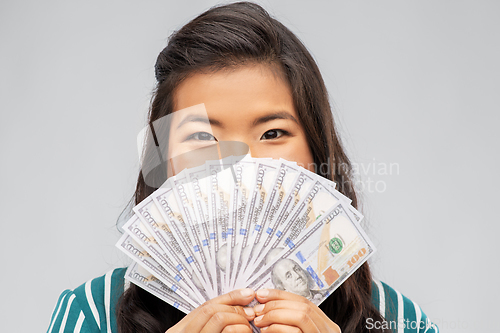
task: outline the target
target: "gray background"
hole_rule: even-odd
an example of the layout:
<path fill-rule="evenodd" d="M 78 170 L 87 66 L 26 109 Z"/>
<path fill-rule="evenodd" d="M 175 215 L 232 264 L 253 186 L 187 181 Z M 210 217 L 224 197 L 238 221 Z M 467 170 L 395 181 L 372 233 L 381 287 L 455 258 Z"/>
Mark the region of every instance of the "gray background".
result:
<path fill-rule="evenodd" d="M 499 229 L 493 207 L 498 207 L 499 80 L 500 38 L 499 1 L 307 1 L 261 1 L 276 16 L 303 40 L 318 62 L 332 96 L 343 139 L 355 163 L 360 166 L 360 184 L 364 184 L 363 207 L 369 226 L 369 231 L 379 250 L 371 262 L 376 276 L 421 305 L 425 312 L 447 332 L 498 332 L 495 316 L 498 312 L 498 246 L 493 247 Z M 58 296 L 65 288 L 73 288 L 128 261 L 113 247 L 119 235 L 113 224 L 133 192 L 138 170 L 136 135 L 144 124 L 151 91 L 154 85 L 153 64 L 170 33 L 217 1 L 1 1 L 0 6 L 0 165 L 1 276 L 0 327 L 3 332 L 45 331 Z M 397 163 L 391 174 L 384 175 L 382 166 Z"/>

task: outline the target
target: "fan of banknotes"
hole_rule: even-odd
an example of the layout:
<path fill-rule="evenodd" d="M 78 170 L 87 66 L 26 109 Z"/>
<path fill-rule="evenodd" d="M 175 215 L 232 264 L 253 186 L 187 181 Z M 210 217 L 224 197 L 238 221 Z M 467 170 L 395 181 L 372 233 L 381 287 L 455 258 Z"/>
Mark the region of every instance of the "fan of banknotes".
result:
<path fill-rule="evenodd" d="M 350 204 L 350 200 L 334 188 L 334 183 L 289 161 L 283 160 L 231 156 L 220 160 L 206 161 L 203 165 L 187 169 L 168 179 L 159 189 L 133 208 L 134 215 L 124 226 L 125 232 L 116 246 L 135 261 L 127 270 L 126 279 L 182 311 L 188 313 L 206 301 L 235 289 L 248 287 L 256 290 L 264 288 L 280 289 L 302 295 L 318 305 L 374 253 L 375 248 L 359 225 L 362 215 Z"/>

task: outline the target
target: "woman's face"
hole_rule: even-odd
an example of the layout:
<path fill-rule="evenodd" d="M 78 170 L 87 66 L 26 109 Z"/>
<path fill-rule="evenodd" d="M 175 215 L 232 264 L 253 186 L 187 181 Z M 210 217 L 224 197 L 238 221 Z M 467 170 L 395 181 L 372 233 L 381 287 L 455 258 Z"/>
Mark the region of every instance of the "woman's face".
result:
<path fill-rule="evenodd" d="M 208 74 L 194 74 L 182 82 L 177 88 L 174 94 L 174 110 L 180 110 L 203 103 L 206 110 L 205 119 L 193 117 L 187 122 L 183 112 L 173 112 L 169 141 L 169 157 L 174 157 L 204 146 L 213 144 L 217 141 L 239 141 L 247 144 L 253 157 L 270 157 L 275 159 L 282 158 L 293 161 L 306 168 L 314 170 L 312 155 L 307 142 L 304 130 L 296 112 L 289 86 L 266 65 L 249 65 L 230 70 L 226 70 Z M 206 120 L 208 115 L 209 124 Z"/>

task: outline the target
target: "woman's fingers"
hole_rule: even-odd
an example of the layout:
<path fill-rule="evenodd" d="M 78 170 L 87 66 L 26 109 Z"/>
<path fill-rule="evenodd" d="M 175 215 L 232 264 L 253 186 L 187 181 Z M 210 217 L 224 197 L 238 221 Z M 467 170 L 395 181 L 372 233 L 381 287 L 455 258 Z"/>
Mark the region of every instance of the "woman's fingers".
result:
<path fill-rule="evenodd" d="M 246 288 L 242 289 L 234 290 L 230 292 L 212 299 L 206 302 L 205 304 L 214 304 L 237 305 L 241 305 L 241 306 L 249 304 L 255 297 L 255 292 L 251 289 Z"/>
<path fill-rule="evenodd" d="M 222 332 L 220 333 L 252 333 L 252 329 L 249 326 L 245 325 L 238 325 L 240 324 L 236 325 L 226 326 Z"/>
<path fill-rule="evenodd" d="M 222 304 L 215 304 L 205 303 L 197 309 L 196 314 L 191 317 L 188 325 L 189 329 L 189 332 L 199 332 L 208 326 L 211 327 L 221 326 L 219 331 L 214 330 L 213 332 L 220 332 L 225 326 L 233 324 L 247 324 L 256 317 L 252 308 L 245 308 L 241 306 L 233 306 Z M 224 322 L 227 318 L 228 322 Z"/>
<path fill-rule="evenodd" d="M 292 293 L 281 290 L 275 289 L 261 289 L 254 293 L 256 298 L 260 303 L 265 303 L 269 301 L 276 300 L 287 300 L 299 302 L 302 302 L 307 299 L 302 296 Z"/>
<path fill-rule="evenodd" d="M 280 325 L 273 329 L 273 324 L 294 326 L 305 332 L 329 332 L 338 333 L 341 331 L 338 325 L 334 322 L 320 309 L 313 303 L 304 297 L 284 291 L 273 289 L 263 289 L 256 292 L 256 298 L 261 304 L 254 307 L 255 315 L 257 316 L 254 320 L 255 325 L 259 327 L 264 327 L 269 326 L 268 330 L 263 330 L 266 332 L 269 330 L 270 333 L 284 329 Z"/>
<path fill-rule="evenodd" d="M 208 301 L 203 304 L 190 313 L 171 329 L 166 332 L 171 333 L 178 333 L 183 332 L 196 333 L 205 330 L 206 326 L 211 327 L 213 332 L 221 332 L 225 327 L 230 325 L 239 324 L 250 327 L 249 322 L 255 318 L 255 314 L 253 308 L 247 307 L 243 307 L 253 300 L 255 294 L 252 289 L 245 289 L 235 290 Z M 218 326 L 219 330 L 215 330 Z"/>
<path fill-rule="evenodd" d="M 316 311 L 316 307 L 312 304 L 309 304 L 305 302 L 300 302 L 284 300 L 279 300 L 277 301 L 270 301 L 264 304 L 260 304 L 254 307 L 255 315 L 260 316 L 276 310 L 285 310 L 292 311 L 296 314 L 302 314 L 307 315 L 321 332 L 326 331 L 327 325 L 324 320 L 323 316 Z"/>
<path fill-rule="evenodd" d="M 263 304 L 267 303 L 271 301 L 280 300 L 286 300 L 294 302 L 302 303 L 312 307 L 318 315 L 322 317 L 323 319 L 328 321 L 330 320 L 323 311 L 316 306 L 311 302 L 305 298 L 296 294 L 280 290 L 274 289 L 261 289 L 256 292 L 255 297 L 259 302 Z"/>
<path fill-rule="evenodd" d="M 302 333 L 302 331 L 300 328 L 286 325 L 276 324 L 269 325 L 271 326 L 261 328 L 261 332 L 264 333 Z"/>
<path fill-rule="evenodd" d="M 226 312 L 218 312 L 211 317 L 209 321 L 205 324 L 200 333 L 208 333 L 221 332 L 225 330 L 226 332 L 230 331 L 237 332 L 245 332 L 238 329 L 243 329 L 242 326 L 246 326 L 248 328 L 247 332 L 251 331 L 251 327 L 247 319 L 239 314 Z M 236 325 L 235 328 L 231 326 Z"/>
<path fill-rule="evenodd" d="M 296 312 L 292 310 L 288 309 L 278 309 L 269 312 L 263 315 L 259 316 L 254 319 L 254 324 L 258 327 L 262 327 L 271 326 L 272 324 L 276 324 L 292 326 L 299 328 L 303 333 L 319 333 L 320 331 L 312 319 L 307 313 L 301 312 Z"/>
<path fill-rule="evenodd" d="M 196 318 L 197 321 L 202 321 L 207 322 L 211 318 L 218 313 L 229 313 L 238 315 L 244 318 L 248 321 L 254 320 L 255 316 L 255 311 L 251 308 L 239 306 L 230 306 L 222 304 L 208 304 L 201 307 L 200 306 L 200 310 Z"/>

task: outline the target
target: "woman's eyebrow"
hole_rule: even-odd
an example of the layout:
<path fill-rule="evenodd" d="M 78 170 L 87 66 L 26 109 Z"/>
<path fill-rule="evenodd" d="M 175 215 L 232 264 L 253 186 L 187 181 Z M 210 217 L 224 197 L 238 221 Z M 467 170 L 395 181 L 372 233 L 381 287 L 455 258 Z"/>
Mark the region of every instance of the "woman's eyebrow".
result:
<path fill-rule="evenodd" d="M 191 122 L 198 122 L 206 124 L 214 125 L 220 127 L 222 127 L 222 123 L 220 121 L 202 116 L 195 115 L 191 115 L 186 117 L 178 124 L 177 129 L 178 129 L 184 125 Z"/>
<path fill-rule="evenodd" d="M 298 122 L 295 117 L 291 114 L 285 111 L 280 111 L 282 112 L 278 112 L 266 115 L 258 118 L 254 120 L 253 125 L 254 126 L 255 126 L 274 120 L 278 119 L 282 119 L 291 120 L 298 124 Z"/>

